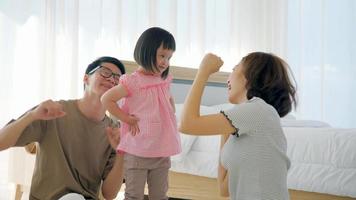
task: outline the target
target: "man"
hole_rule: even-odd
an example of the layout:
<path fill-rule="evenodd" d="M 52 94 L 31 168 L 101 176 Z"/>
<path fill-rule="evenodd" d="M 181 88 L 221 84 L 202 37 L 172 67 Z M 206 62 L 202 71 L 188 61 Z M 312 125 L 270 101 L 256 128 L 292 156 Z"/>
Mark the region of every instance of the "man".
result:
<path fill-rule="evenodd" d="M 113 129 L 115 122 L 105 115 L 105 110 L 100 101 L 101 96 L 109 89 L 118 84 L 120 75 L 126 73 L 123 64 L 114 57 L 100 57 L 87 67 L 83 80 L 84 84 L 84 95 L 81 99 L 56 101 L 48 100 L 43 102 L 6 126 L 0 130 L 0 151 L 15 146 L 23 146 L 36 141 L 39 147 L 37 152 L 35 168 L 31 185 L 30 200 L 37 200 L 58 199 L 69 194 L 74 193 L 82 199 L 98 199 L 100 186 L 105 199 L 114 199 L 122 184 L 123 155 L 115 153 L 115 149 L 119 142 L 119 136 L 118 129 Z"/>

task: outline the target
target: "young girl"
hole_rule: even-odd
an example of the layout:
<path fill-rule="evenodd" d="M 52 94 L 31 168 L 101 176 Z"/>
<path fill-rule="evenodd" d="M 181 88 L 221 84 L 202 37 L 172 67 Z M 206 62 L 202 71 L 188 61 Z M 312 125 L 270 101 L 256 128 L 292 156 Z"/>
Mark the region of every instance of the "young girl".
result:
<path fill-rule="evenodd" d="M 288 74 L 288 66 L 283 60 L 274 55 L 261 52 L 255 52 L 244 57 L 240 63 L 235 66 L 228 80 L 228 92 L 229 102 L 236 105 L 231 109 L 215 114 L 200 117 L 199 107 L 205 83 L 210 75 L 219 70 L 223 63 L 222 59 L 210 53 L 204 57 L 183 108 L 180 128 L 181 132 L 197 135 L 212 135 L 218 133 L 222 135 L 221 144 L 221 155 L 218 176 L 220 191 L 223 196 L 230 196 L 231 200 L 249 199 L 260 200 L 264 199 L 283 200 L 289 199 L 287 184 L 287 171 L 290 166 L 290 162 L 286 154 L 286 139 L 280 124 L 280 117 L 284 116 L 291 111 L 293 103 L 295 104 L 295 89 Z"/>
<path fill-rule="evenodd" d="M 125 194 L 125 199 L 143 199 L 146 180 L 148 185 L 149 193 L 149 199 L 167 199 L 166 193 L 168 189 L 168 171 L 170 167 L 170 156 L 180 153 L 181 149 L 180 144 L 180 138 L 177 131 L 174 102 L 169 90 L 172 77 L 168 75 L 169 67 L 169 62 L 175 50 L 175 41 L 173 36 L 167 31 L 156 27 L 145 30 L 140 37 L 137 42 L 134 52 L 134 58 L 140 67 L 130 75 L 123 75 L 120 79 L 120 84 L 106 92 L 102 98 L 102 102 L 109 112 L 121 120 L 123 123 L 121 130 L 121 141 L 117 149 L 119 153 L 125 153 L 124 160 L 124 176 L 126 185 Z M 122 99 L 119 107 L 117 102 Z"/>

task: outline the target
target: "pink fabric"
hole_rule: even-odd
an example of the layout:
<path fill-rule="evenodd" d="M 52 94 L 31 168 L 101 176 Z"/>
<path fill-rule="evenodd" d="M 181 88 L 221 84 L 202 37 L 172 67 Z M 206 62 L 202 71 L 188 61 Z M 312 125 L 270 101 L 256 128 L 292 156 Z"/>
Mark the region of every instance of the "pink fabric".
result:
<path fill-rule="evenodd" d="M 134 136 L 130 133 L 128 124 L 123 123 L 121 127 L 121 141 L 116 151 L 123 151 L 137 156 L 146 157 L 166 157 L 181 153 L 181 143 L 177 128 L 176 118 L 173 109 L 169 100 L 171 95 L 169 90 L 172 79 L 172 76 L 168 76 L 166 80 L 164 80 L 159 76 L 145 75 L 137 71 L 129 75 L 126 74 L 120 77 L 120 83 L 128 90 L 128 96 L 123 99 L 120 103 L 121 109 L 127 113 L 134 115 L 140 119 L 139 123 L 140 133 Z"/>

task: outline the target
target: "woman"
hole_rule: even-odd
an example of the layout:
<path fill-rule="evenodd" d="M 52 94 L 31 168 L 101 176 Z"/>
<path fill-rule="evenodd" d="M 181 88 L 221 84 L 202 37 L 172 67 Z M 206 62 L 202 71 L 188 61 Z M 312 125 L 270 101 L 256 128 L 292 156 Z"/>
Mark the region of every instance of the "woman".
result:
<path fill-rule="evenodd" d="M 202 95 L 205 84 L 211 74 L 218 71 L 223 62 L 220 58 L 212 54 L 207 54 L 202 61 L 199 69 L 183 107 L 181 123 L 179 128 L 181 132 L 194 135 L 221 135 L 221 150 L 218 177 L 219 186 L 221 195 L 228 196 L 232 199 L 239 200 L 274 199 L 289 199 L 287 184 L 287 171 L 291 163 L 286 155 L 287 144 L 280 122 L 280 117 L 284 116 L 291 111 L 293 102 L 295 106 L 295 88 L 291 83 L 287 70 L 288 66 L 284 61 L 275 55 L 259 52 L 254 52 L 243 58 L 239 64 L 235 66 L 228 80 L 228 92 L 229 102 L 236 105 L 231 109 L 215 114 L 200 116 L 199 109 Z"/>

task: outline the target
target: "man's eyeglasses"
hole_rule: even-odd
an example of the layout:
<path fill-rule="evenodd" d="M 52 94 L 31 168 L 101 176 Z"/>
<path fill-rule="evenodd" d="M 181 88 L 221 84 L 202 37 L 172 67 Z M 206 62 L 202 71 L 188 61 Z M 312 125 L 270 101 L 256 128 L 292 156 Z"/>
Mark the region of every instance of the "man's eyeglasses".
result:
<path fill-rule="evenodd" d="M 100 65 L 91 70 L 88 74 L 92 74 L 98 70 L 99 74 L 104 78 L 109 78 L 113 76 L 115 84 L 118 84 L 119 82 L 119 81 L 121 74 L 117 74 L 112 72 L 112 70 L 104 66 L 100 66 Z"/>

